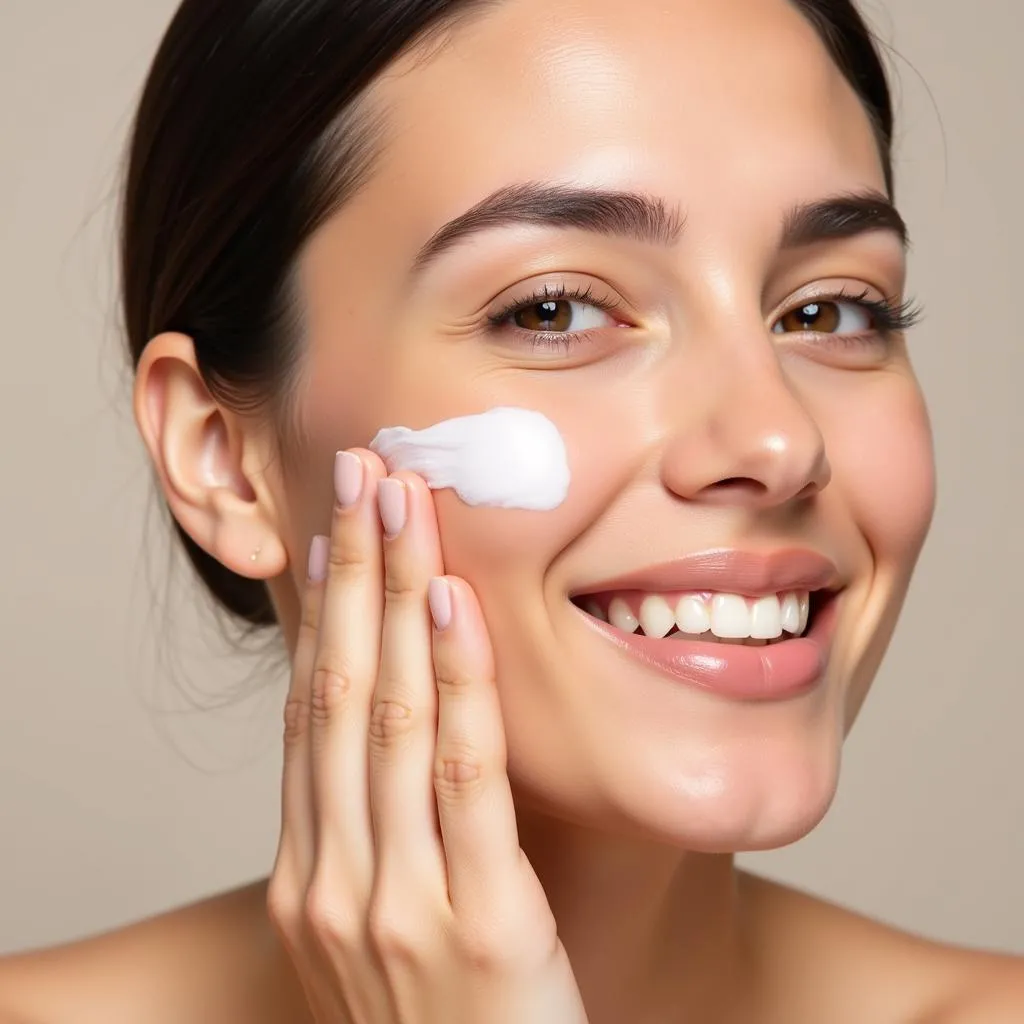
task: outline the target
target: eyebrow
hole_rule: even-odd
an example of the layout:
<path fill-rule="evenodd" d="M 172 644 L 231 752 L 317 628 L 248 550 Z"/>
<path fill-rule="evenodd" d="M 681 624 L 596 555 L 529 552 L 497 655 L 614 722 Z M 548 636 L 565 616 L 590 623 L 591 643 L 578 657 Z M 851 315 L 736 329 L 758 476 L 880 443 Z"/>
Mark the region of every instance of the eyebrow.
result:
<path fill-rule="evenodd" d="M 416 276 L 441 255 L 476 233 L 502 226 L 525 224 L 574 229 L 616 237 L 628 238 L 667 247 L 676 243 L 683 233 L 684 221 L 677 209 L 670 209 L 663 200 L 640 193 L 546 183 L 527 182 L 502 187 L 438 230 L 421 248 L 412 265 L 411 273 Z"/>
<path fill-rule="evenodd" d="M 418 276 L 444 253 L 478 233 L 494 228 L 520 224 L 576 229 L 613 237 L 627 238 L 668 248 L 679 242 L 685 227 L 685 217 L 662 199 L 637 192 L 533 182 L 503 186 L 442 227 L 418 251 L 411 268 L 411 276 Z M 832 196 L 792 207 L 783 218 L 781 249 L 791 249 L 879 230 L 894 233 L 905 250 L 910 245 L 907 225 L 891 201 L 883 193 L 870 189 Z"/>
<path fill-rule="evenodd" d="M 871 189 L 829 197 L 810 203 L 800 204 L 790 209 L 783 221 L 781 248 L 786 249 L 798 248 L 820 242 L 843 239 L 874 231 L 885 231 L 895 234 L 904 250 L 910 247 L 908 227 L 890 199 L 880 192 Z"/>

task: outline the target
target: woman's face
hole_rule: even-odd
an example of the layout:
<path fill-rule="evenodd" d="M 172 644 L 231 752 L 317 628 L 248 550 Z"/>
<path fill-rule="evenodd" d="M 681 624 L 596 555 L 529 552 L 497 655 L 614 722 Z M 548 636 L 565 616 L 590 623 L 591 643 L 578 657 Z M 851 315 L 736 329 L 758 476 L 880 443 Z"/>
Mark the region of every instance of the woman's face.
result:
<path fill-rule="evenodd" d="M 520 799 L 564 816 L 707 851 L 781 845 L 807 832 L 825 812 L 836 786 L 840 748 L 890 637 L 933 508 L 933 473 L 929 421 L 901 338 L 877 330 L 859 301 L 901 297 L 906 265 L 898 232 L 881 228 L 842 238 L 783 238 L 796 206 L 886 187 L 869 118 L 809 24 L 786 0 L 509 0 L 458 26 L 445 46 L 406 57 L 374 85 L 368 99 L 389 125 L 382 157 L 365 187 L 313 238 L 300 267 L 309 331 L 299 396 L 303 451 L 284 471 L 280 497 L 295 528 L 287 540 L 294 565 L 301 568 L 310 536 L 329 527 L 333 454 L 340 448 L 363 446 L 384 426 L 420 427 L 498 406 L 536 408 L 557 425 L 566 441 L 573 481 L 565 504 L 550 512 L 468 507 L 450 491 L 435 492 L 446 571 L 470 581 L 483 607 L 495 652 L 513 783 Z M 765 554 L 804 547 L 833 560 L 842 587 L 827 670 L 820 685 L 787 700 L 739 701 L 669 680 L 597 631 L 569 597 L 627 572 L 722 547 Z M 417 252 L 440 228 L 500 189 L 527 183 L 635 192 L 660 200 L 668 217 L 657 239 L 540 222 L 494 223 L 411 270 Z M 545 291 L 589 296 L 541 307 Z M 489 321 L 516 302 L 524 308 L 497 326 Z M 804 310 L 814 299 L 839 293 L 850 298 Z"/>

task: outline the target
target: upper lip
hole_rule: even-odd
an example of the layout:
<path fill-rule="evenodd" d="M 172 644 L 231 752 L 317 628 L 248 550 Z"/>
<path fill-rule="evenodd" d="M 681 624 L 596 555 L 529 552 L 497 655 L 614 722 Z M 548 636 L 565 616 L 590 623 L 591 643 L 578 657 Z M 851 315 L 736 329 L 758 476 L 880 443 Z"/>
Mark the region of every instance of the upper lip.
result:
<path fill-rule="evenodd" d="M 838 589 L 841 583 L 837 566 L 824 555 L 806 548 L 790 548 L 766 553 L 726 549 L 707 551 L 647 567 L 581 587 L 572 593 L 573 597 L 612 591 L 683 592 L 716 591 L 754 597 L 788 591 Z"/>

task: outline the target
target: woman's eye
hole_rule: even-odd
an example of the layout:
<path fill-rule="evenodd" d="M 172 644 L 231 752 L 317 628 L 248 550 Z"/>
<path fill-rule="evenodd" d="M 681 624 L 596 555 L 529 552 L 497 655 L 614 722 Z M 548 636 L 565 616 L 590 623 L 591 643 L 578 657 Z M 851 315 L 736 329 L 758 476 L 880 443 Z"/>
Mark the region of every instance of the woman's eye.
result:
<path fill-rule="evenodd" d="M 853 301 L 821 300 L 806 303 L 785 313 L 773 326 L 773 333 L 807 332 L 837 334 L 862 334 L 871 332 L 875 327 L 872 312 L 861 303 Z"/>
<path fill-rule="evenodd" d="M 547 299 L 522 306 L 508 315 L 508 319 L 519 329 L 535 332 L 575 333 L 614 324 L 614 320 L 603 310 L 588 302 L 565 299 Z"/>

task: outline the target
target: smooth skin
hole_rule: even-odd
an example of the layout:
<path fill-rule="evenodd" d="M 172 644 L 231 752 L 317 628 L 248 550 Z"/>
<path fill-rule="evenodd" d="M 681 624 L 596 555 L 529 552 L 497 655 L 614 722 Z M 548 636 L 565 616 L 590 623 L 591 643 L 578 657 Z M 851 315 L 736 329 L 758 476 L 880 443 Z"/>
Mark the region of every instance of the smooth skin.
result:
<path fill-rule="evenodd" d="M 94 939 L 0 963 L 0 1008 L 34 1023 L 303 1024 L 309 995 L 323 1024 L 344 1004 L 358 1017 L 374 1000 L 456 992 L 466 955 L 489 963 L 490 984 L 517 995 L 508 959 L 535 928 L 540 955 L 519 969 L 549 1007 L 573 992 L 549 933 L 552 915 L 591 1024 L 999 1024 L 1024 1019 L 1020 960 L 935 944 L 735 869 L 731 851 L 784 845 L 808 833 L 827 811 L 837 784 L 841 749 L 886 649 L 931 517 L 934 485 L 929 423 L 903 336 L 775 328 L 808 301 L 835 293 L 902 298 L 907 264 L 898 239 L 883 231 L 797 248 L 780 246 L 781 226 L 794 205 L 885 185 L 865 111 L 805 20 L 784 0 L 505 0 L 458 28 L 446 46 L 402 60 L 371 87 L 367 102 L 385 118 L 383 154 L 365 186 L 310 242 L 297 268 L 307 322 L 287 458 L 277 444 L 282 424 L 222 407 L 203 385 L 189 337 L 168 332 L 152 339 L 137 369 L 135 416 L 173 516 L 203 548 L 236 572 L 268 581 L 289 650 L 298 652 L 311 537 L 337 533 L 332 472 L 337 449 L 362 450 L 381 426 L 419 426 L 505 404 L 546 413 L 566 437 L 574 483 L 565 505 L 547 514 L 464 507 L 452 493 L 416 490 L 407 537 L 362 549 L 381 566 L 405 543 L 417 578 L 403 608 L 420 637 L 382 677 L 418 708 L 392 755 L 372 730 L 373 651 L 390 645 L 332 570 L 319 617 L 318 648 L 348 682 L 326 722 L 311 717 L 306 741 L 289 712 L 289 793 L 301 783 L 302 744 L 327 735 L 308 782 L 317 802 L 297 819 L 290 799 L 272 889 L 266 880 Z M 808 545 L 834 559 L 846 584 L 826 678 L 805 698 L 753 708 L 691 692 L 608 650 L 567 598 L 573 589 L 641 566 L 720 546 L 766 550 Z M 686 228 L 671 247 L 536 224 L 494 230 L 447 254 L 412 283 L 407 268 L 426 239 L 496 189 L 526 180 L 639 190 L 680 211 Z M 467 640 L 462 710 L 470 715 L 463 754 L 480 756 L 482 800 L 435 787 L 426 701 L 433 700 L 427 579 L 445 573 L 457 591 L 449 639 Z M 487 315 L 545 285 L 586 288 L 616 301 L 610 313 L 577 301 L 570 312 L 589 326 L 588 341 L 540 351 L 523 323 L 491 327 Z M 416 883 L 366 852 L 372 779 L 359 768 L 361 744 L 411 781 L 385 833 L 415 851 Z M 451 910 L 436 895 L 449 871 L 480 890 Z M 355 637 L 333 603 L 359 605 L 368 630 Z M 314 782 L 331 756 L 354 760 L 325 787 Z M 504 777 L 515 798 L 515 820 L 499 814 Z M 378 1024 L 420 1024 L 398 1006 Z M 343 950 L 362 921 L 368 940 L 347 957 Z M 425 838 L 432 798 L 443 842 Z M 421 950 L 388 974 L 398 946 Z M 863 325 L 863 310 L 844 302 L 843 321 Z M 486 835 L 456 825 L 486 815 Z M 487 634 L 459 632 L 478 613 Z M 372 486 L 361 507 L 371 529 Z M 520 847 L 529 866 L 509 864 Z"/>
<path fill-rule="evenodd" d="M 4 1024 L 183 1024 L 194 1021 L 246 1024 L 510 1024 L 525 1020 L 556 1024 L 603 1024 L 624 1019 L 595 1007 L 587 1015 L 543 888 L 518 843 L 492 653 L 478 602 L 466 581 L 443 574 L 433 497 L 415 473 L 388 474 L 375 453 L 358 449 L 336 456 L 360 461 L 361 495 L 352 507 L 335 506 L 330 537 L 314 537 L 285 713 L 281 838 L 273 875 L 266 880 L 88 940 L 9 958 L 0 964 L 0 1021 Z M 626 1018 L 641 1024 L 698 1020 L 705 1024 L 1011 1024 L 1019 1019 L 1024 995 L 1018 959 L 943 947 L 753 876 L 738 873 L 748 947 L 761 970 L 744 978 L 729 1004 Z M 390 539 L 378 512 L 394 527 L 395 501 L 379 500 L 382 483 L 406 497 L 407 524 Z"/>
<path fill-rule="evenodd" d="M 480 607 L 466 581 L 443 574 L 433 497 L 420 477 L 403 471 L 390 478 L 375 453 L 357 449 L 337 456 L 359 460 L 362 492 L 353 507 L 334 506 L 331 536 L 313 539 L 285 714 L 281 839 L 272 878 L 85 941 L 0 962 L 0 1021 L 4 1024 L 182 1024 L 196 1020 L 235 1024 L 510 1024 L 525 1020 L 556 1024 L 601 1024 L 623 1019 L 595 1008 L 587 1015 L 547 898 L 518 841 L 492 655 Z M 730 1005 L 627 1019 L 644 1024 L 690 1020 L 736 1024 L 1010 1024 L 1019 1020 L 1024 994 L 1018 959 L 955 949 L 905 934 L 793 890 L 739 872 L 748 948 L 757 952 L 762 974 L 745 977 Z M 406 497 L 407 524 L 390 539 L 378 514 L 381 482 Z"/>

